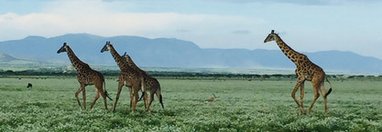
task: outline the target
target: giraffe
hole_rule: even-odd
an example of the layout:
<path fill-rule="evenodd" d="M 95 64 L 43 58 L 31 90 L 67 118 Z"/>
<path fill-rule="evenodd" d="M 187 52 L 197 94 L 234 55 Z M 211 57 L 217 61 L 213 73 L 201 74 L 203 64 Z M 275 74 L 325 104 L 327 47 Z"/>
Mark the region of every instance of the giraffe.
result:
<path fill-rule="evenodd" d="M 91 69 L 89 65 L 83 62 L 77 57 L 73 51 L 66 42 L 65 42 L 61 48 L 57 51 L 58 54 L 63 52 L 67 52 L 68 57 L 73 65 L 77 71 L 77 79 L 80 84 L 80 87 L 75 94 L 78 103 L 81 108 L 82 109 L 86 109 L 86 92 L 85 87 L 89 85 L 95 85 L 96 91 L 96 95 L 91 105 L 91 109 L 93 109 L 93 107 L 96 102 L 100 96 L 102 96 L 104 100 L 105 109 L 109 109 L 107 107 L 107 101 L 106 97 L 112 100 L 109 96 L 106 90 L 104 76 L 99 72 L 92 69 Z M 83 94 L 83 105 L 82 107 L 78 96 L 81 91 Z"/>
<path fill-rule="evenodd" d="M 141 90 L 144 91 L 141 98 L 144 97 L 145 105 L 147 111 L 151 111 L 150 108 L 152 101 L 153 103 L 154 98 L 154 94 L 158 97 L 160 104 L 161 102 L 162 109 L 164 109 L 163 101 L 161 91 L 160 85 L 159 81 L 155 78 L 149 75 L 144 71 L 137 66 L 129 55 L 125 52 L 124 55 L 123 55 L 128 65 L 135 70 L 141 73 L 144 78 L 144 88 L 146 88 Z"/>
<path fill-rule="evenodd" d="M 297 77 L 297 82 L 291 93 L 291 95 L 294 100 L 300 109 L 301 113 L 304 113 L 303 98 L 304 100 L 304 82 L 307 81 L 311 81 L 311 82 L 313 86 L 313 90 L 314 94 L 313 101 L 310 106 L 308 112 L 311 112 L 314 105 L 316 101 L 320 96 L 321 93 L 322 97 L 323 95 L 324 101 L 325 112 L 328 112 L 327 100 L 327 96 L 331 93 L 332 90 L 331 85 L 329 81 L 326 77 L 325 73 L 322 68 L 310 61 L 308 57 L 305 55 L 296 51 L 290 47 L 282 40 L 278 34 L 274 33 L 273 29 L 269 35 L 268 35 L 264 41 L 264 43 L 270 42 L 271 41 L 275 41 L 281 50 L 296 66 L 295 72 Z M 295 96 L 296 92 L 300 87 L 300 99 L 298 102 L 298 100 Z M 328 83 L 329 83 L 330 87 L 327 91 L 324 85 L 325 78 Z"/>
<path fill-rule="evenodd" d="M 138 72 L 129 67 L 123 57 L 119 55 L 119 54 L 114 48 L 110 41 L 107 41 L 105 45 L 101 50 L 101 54 L 102 53 L 106 51 L 110 51 L 110 52 L 118 66 L 119 66 L 121 72 L 119 78 L 118 88 L 116 98 L 114 102 L 112 111 L 114 112 L 123 86 L 127 86 L 129 88 L 130 94 L 130 104 L 132 108 L 133 113 L 136 109 L 136 105 L 138 101 L 138 91 L 144 86 L 143 83 L 143 79 L 142 75 Z"/>

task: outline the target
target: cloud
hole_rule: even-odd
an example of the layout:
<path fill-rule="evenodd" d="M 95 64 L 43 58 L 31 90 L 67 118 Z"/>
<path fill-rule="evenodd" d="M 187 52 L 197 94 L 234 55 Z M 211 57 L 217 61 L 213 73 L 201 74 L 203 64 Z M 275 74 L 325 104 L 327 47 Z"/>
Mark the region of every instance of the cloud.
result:
<path fill-rule="evenodd" d="M 186 33 L 191 32 L 191 30 L 183 29 L 177 29 L 176 32 L 182 33 Z"/>
<path fill-rule="evenodd" d="M 189 32 L 191 28 L 193 32 L 207 34 L 215 32 L 219 33 L 222 32 L 231 31 L 237 28 L 237 23 L 242 23 L 239 25 L 243 28 L 263 23 L 264 22 L 260 19 L 251 18 L 236 16 L 201 14 L 186 14 L 166 12 L 162 13 L 147 13 L 123 12 L 113 11 L 110 5 L 106 4 L 101 1 L 93 2 L 79 1 L 62 2 L 60 1 L 47 4 L 44 9 L 40 12 L 24 14 L 18 14 L 12 13 L 0 14 L 0 40 L 9 39 L 18 39 L 30 35 L 39 35 L 49 37 L 69 33 L 89 33 L 108 36 L 125 34 L 127 35 L 154 36 L 175 34 L 180 32 L 182 33 Z"/>
<path fill-rule="evenodd" d="M 115 0 L 101 0 L 104 2 L 113 2 L 117 0 Z"/>
<path fill-rule="evenodd" d="M 235 34 L 244 35 L 252 33 L 248 30 L 236 30 L 231 33 Z"/>
<path fill-rule="evenodd" d="M 211 0 L 209 1 L 222 2 L 241 3 L 245 4 L 250 3 L 276 3 L 289 4 L 308 5 L 333 5 L 342 4 L 355 3 L 357 4 L 362 3 L 366 4 L 369 3 L 382 2 L 378 0 Z"/>

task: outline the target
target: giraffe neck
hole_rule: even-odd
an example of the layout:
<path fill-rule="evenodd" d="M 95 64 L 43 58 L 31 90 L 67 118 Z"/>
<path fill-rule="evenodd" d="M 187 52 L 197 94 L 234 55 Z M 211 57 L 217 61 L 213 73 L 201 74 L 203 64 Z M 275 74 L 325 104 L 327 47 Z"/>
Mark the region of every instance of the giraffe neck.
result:
<path fill-rule="evenodd" d="M 294 63 L 297 64 L 297 61 L 300 56 L 304 54 L 302 54 L 296 51 L 290 47 L 277 35 L 276 34 L 277 38 L 276 36 L 276 42 L 279 47 L 284 54 Z"/>
<path fill-rule="evenodd" d="M 127 67 L 125 60 L 124 62 L 123 57 L 120 56 L 118 52 L 114 49 L 115 48 L 111 46 L 110 51 L 110 52 L 112 55 L 114 59 L 118 66 L 119 66 L 120 70 L 127 70 L 128 66 Z"/>
<path fill-rule="evenodd" d="M 67 53 L 68 57 L 70 60 L 72 64 L 78 72 L 80 70 L 84 67 L 89 65 L 85 63 L 80 60 L 75 54 L 69 46 L 67 48 Z"/>
<path fill-rule="evenodd" d="M 127 56 L 125 57 L 128 65 L 133 69 L 137 71 L 142 71 L 134 62 L 129 55 L 125 55 Z"/>

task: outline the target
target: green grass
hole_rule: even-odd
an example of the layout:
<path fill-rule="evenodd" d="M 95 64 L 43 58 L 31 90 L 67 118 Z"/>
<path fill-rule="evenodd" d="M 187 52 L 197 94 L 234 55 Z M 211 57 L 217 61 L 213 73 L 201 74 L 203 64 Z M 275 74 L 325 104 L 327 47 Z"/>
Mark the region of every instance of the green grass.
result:
<path fill-rule="evenodd" d="M 158 99 L 154 101 L 152 113 L 144 112 L 143 102 L 139 102 L 137 112 L 133 113 L 129 107 L 128 89 L 124 87 L 115 113 L 104 110 L 102 98 L 98 100 L 94 110 L 81 110 L 75 100 L 74 94 L 79 85 L 75 78 L 57 78 L 43 79 L 24 78 L 20 80 L 16 78 L 0 78 L 0 131 L 122 131 L 339 131 L 382 131 L 382 81 L 333 81 L 333 91 L 329 98 L 329 113 L 325 115 L 321 97 L 316 104 L 313 113 L 305 115 L 299 115 L 296 105 L 290 96 L 290 92 L 295 83 L 294 81 L 263 81 L 231 80 L 189 80 L 159 79 L 162 87 L 165 109 L 161 109 Z M 305 107 L 311 104 L 312 97 L 312 87 L 308 81 L 305 86 L 306 93 L 305 98 Z M 109 78 L 107 82 L 107 89 L 114 100 L 117 81 Z M 87 86 L 87 109 L 94 97 L 95 90 L 94 86 Z M 213 92 L 218 98 L 213 102 L 206 102 Z M 33 84 L 33 89 L 25 89 L 28 82 Z M 112 106 L 112 102 L 108 100 L 109 108 Z"/>

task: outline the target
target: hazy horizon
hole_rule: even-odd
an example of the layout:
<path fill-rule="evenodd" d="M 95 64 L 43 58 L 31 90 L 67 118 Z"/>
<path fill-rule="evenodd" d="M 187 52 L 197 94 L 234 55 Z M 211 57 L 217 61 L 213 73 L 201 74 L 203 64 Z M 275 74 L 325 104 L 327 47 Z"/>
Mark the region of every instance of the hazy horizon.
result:
<path fill-rule="evenodd" d="M 274 43 L 268 44 L 263 43 L 264 37 L 273 29 L 293 48 L 301 52 L 312 52 L 332 50 L 349 51 L 366 56 L 382 59 L 381 45 L 382 39 L 377 35 L 381 34 L 382 18 L 377 17 L 382 10 L 382 2 L 374 0 L 357 1 L 353 0 L 339 0 L 335 1 L 325 0 L 314 0 L 310 1 L 298 0 L 283 1 L 279 0 L 259 0 L 255 1 L 247 0 L 205 0 L 185 1 L 167 0 L 161 1 L 147 0 L 143 1 L 133 0 L 102 0 L 88 1 L 84 0 L 74 1 L 57 0 L 51 1 L 44 0 L 14 1 L 1 0 L 0 19 L 0 41 L 15 40 L 24 38 L 28 36 L 36 36 L 51 37 L 71 33 L 86 33 L 103 36 L 112 36 L 121 35 L 138 36 L 150 38 L 176 38 L 193 42 L 202 48 L 214 48 L 227 49 L 232 48 L 251 49 L 279 49 Z"/>

